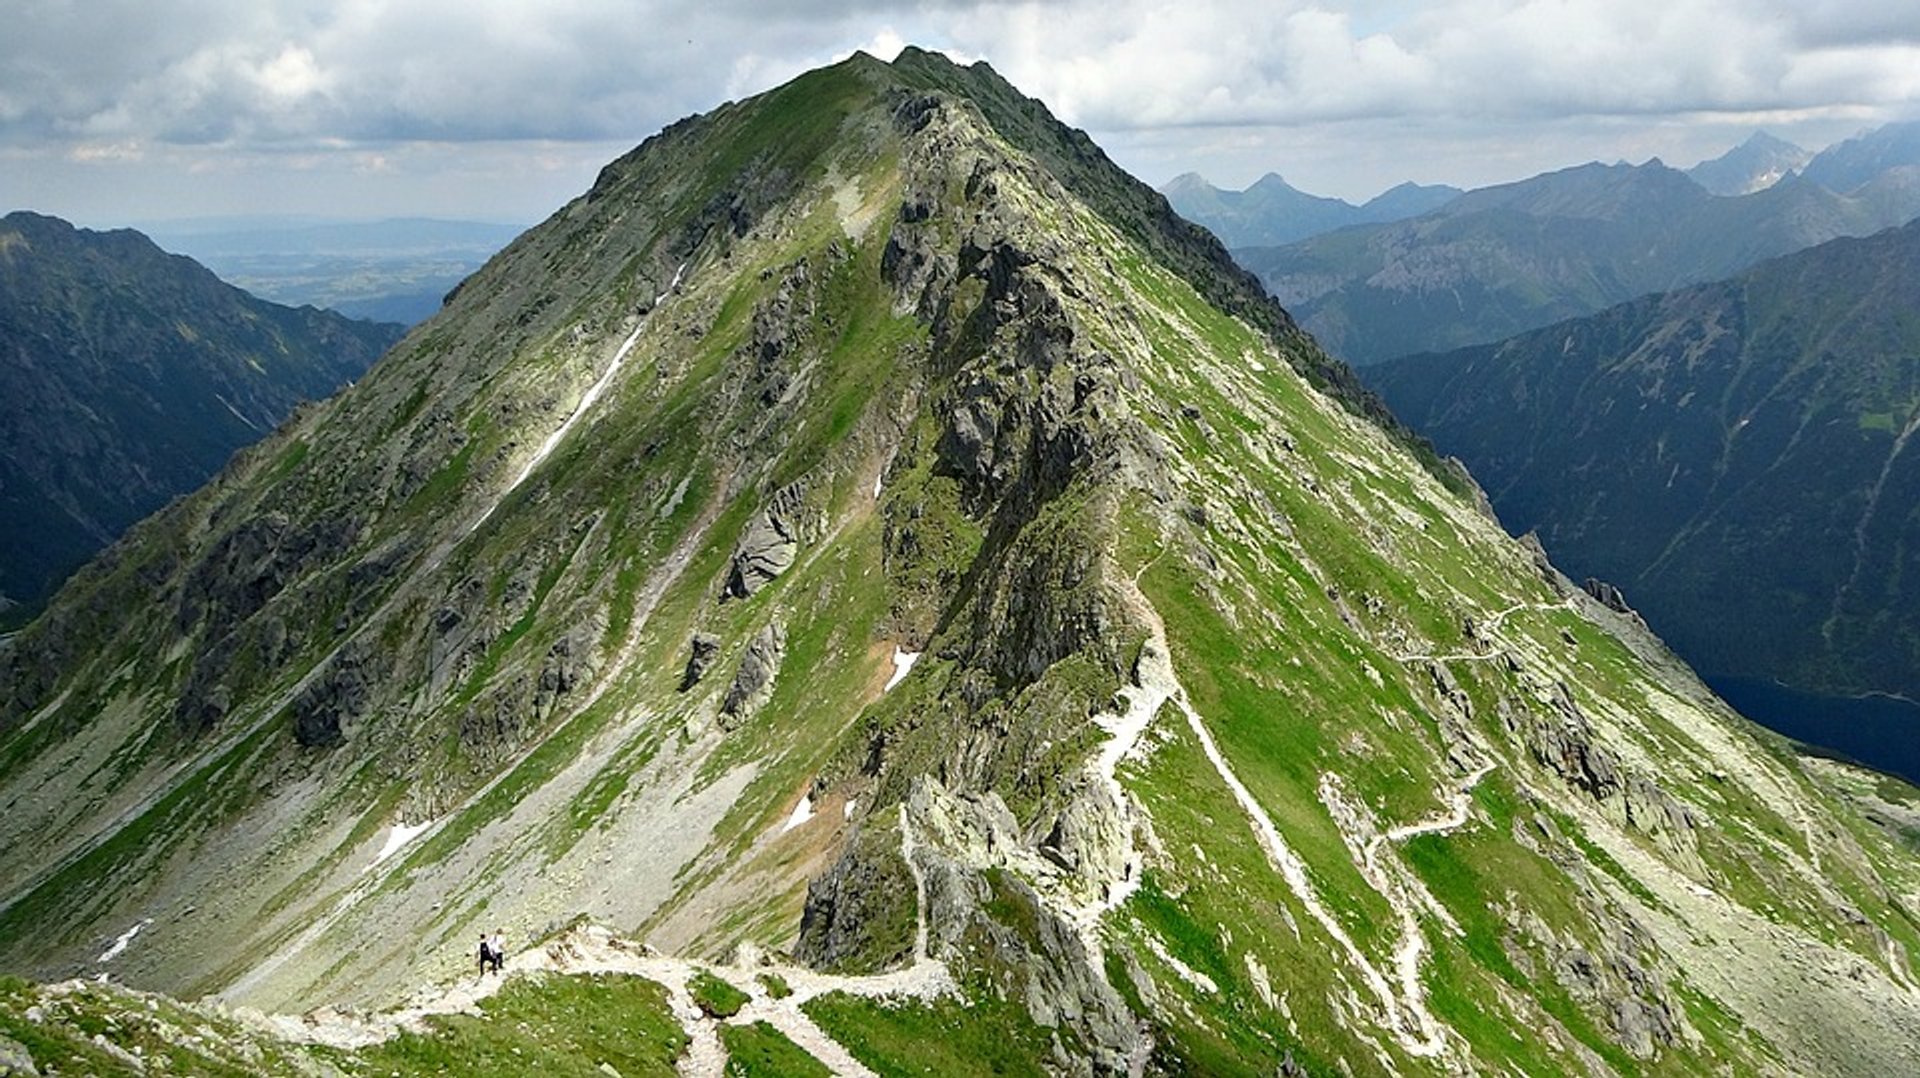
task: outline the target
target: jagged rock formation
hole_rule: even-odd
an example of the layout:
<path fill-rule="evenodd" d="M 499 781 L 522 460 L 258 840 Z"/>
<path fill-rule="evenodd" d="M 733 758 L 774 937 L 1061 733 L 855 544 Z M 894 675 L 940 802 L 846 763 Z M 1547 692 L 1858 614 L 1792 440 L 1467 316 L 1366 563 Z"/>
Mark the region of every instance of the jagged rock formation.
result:
<path fill-rule="evenodd" d="M 1879 1072 L 1920 1045 L 1905 896 L 1920 891 L 1914 855 L 1850 805 L 1857 773 L 1804 763 L 1740 723 L 1635 625 L 1563 582 L 1495 524 L 1469 484 L 1398 427 L 1201 233 L 993 73 L 909 49 L 891 66 L 860 57 L 670 128 L 606 169 L 590 191 L 515 243 L 360 384 L 144 527 L 127 564 L 95 567 L 8 652 L 0 782 L 0 962 L 44 976 L 107 970 L 132 983 L 271 1008 L 390 1004 L 417 981 L 463 971 L 476 919 L 525 938 L 585 914 L 668 953 L 659 976 L 744 950 L 795 954 L 828 986 L 961 993 L 965 1005 L 862 1009 L 860 1022 L 916 1022 L 1060 1073 L 1398 1073 L 1737 1068 Z M 276 511 L 286 524 L 244 543 L 269 570 L 203 588 L 223 542 Z M 220 704 L 197 726 L 171 718 L 189 688 Z M 158 611 L 85 636 L 95 609 Z"/>
<path fill-rule="evenodd" d="M 18 211 L 0 218 L 0 551 L 0 624 L 9 626 L 43 603 L 66 576 L 143 516 L 207 481 L 236 450 L 264 437 L 303 401 L 322 399 L 361 374 L 401 334 L 401 326 L 360 322 L 310 308 L 295 309 L 255 299 L 185 257 L 169 255 L 135 231 L 93 232 L 44 215 Z"/>
<path fill-rule="evenodd" d="M 766 507 L 753 517 L 734 554 L 726 586 L 726 595 L 737 598 L 749 598 L 764 585 L 776 579 L 793 565 L 798 553 L 801 532 L 795 517 L 801 505 L 801 493 L 791 488 L 777 493 Z"/>

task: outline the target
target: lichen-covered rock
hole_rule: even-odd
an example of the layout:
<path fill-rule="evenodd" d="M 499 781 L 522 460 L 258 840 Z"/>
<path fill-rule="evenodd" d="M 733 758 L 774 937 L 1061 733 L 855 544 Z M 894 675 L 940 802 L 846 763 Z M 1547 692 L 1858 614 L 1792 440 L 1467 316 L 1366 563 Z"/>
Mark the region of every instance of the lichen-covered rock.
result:
<path fill-rule="evenodd" d="M 1628 825 L 1651 838 L 1691 871 L 1701 871 L 1698 855 L 1699 814 L 1650 777 L 1623 767 L 1614 753 L 1598 742 L 1592 721 L 1583 713 L 1565 683 L 1556 683 L 1548 700 L 1552 716 L 1543 718 L 1522 700 L 1502 698 L 1499 712 L 1508 729 L 1522 739 L 1532 758 Z"/>
<path fill-rule="evenodd" d="M 4 1035 L 0 1035 L 0 1078 L 39 1078 L 40 1073 L 30 1052 L 24 1045 Z"/>
<path fill-rule="evenodd" d="M 916 835 L 915 851 L 926 885 L 925 917 L 930 930 L 929 952 L 964 955 L 992 979 L 1003 996 L 1021 1001 L 1036 1025 L 1073 1030 L 1084 1046 L 1076 1058 L 1055 1061 L 1070 1073 L 1125 1073 L 1143 1044 L 1134 1018 L 1090 953 L 1086 939 L 1055 903 L 1044 899 L 1031 882 L 1037 851 L 1018 834 L 1016 820 L 996 793 L 972 796 L 950 794 L 935 778 L 917 780 L 907 806 L 907 818 Z"/>

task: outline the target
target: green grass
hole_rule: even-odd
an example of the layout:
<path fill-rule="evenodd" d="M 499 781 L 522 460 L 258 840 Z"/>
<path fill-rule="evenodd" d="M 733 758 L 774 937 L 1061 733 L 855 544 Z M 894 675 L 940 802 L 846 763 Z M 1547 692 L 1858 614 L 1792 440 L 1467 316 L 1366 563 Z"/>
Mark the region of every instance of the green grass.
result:
<path fill-rule="evenodd" d="M 884 1078 L 924 1075 L 966 1078 L 1013 1075 L 1045 1075 L 1041 1060 L 1048 1058 L 1051 1032 L 1035 1024 L 1019 1004 L 993 997 L 966 1002 L 947 997 L 934 1003 L 878 1001 L 832 992 L 804 1003 L 803 1011 L 856 1058 Z"/>
<path fill-rule="evenodd" d="M 669 1010 L 666 989 L 633 975 L 600 975 L 516 977 L 483 1004 L 483 1015 L 441 1015 L 428 1018 L 429 1033 L 404 1033 L 392 1040 L 362 1051 L 349 1072 L 366 1076 L 448 1074 L 538 1074 L 546 1078 L 604 1078 L 603 1062 L 629 1077 L 675 1074 L 674 1062 L 689 1041 Z"/>
<path fill-rule="evenodd" d="M 305 439 L 296 439 L 290 443 L 277 459 L 265 481 L 270 484 L 277 482 L 295 470 L 306 458 L 310 450 L 310 445 Z"/>
<path fill-rule="evenodd" d="M 688 982 L 688 989 L 695 1004 L 709 1017 L 724 1019 L 734 1017 L 751 999 L 750 995 L 708 971 L 702 970 L 692 975 Z"/>
<path fill-rule="evenodd" d="M 832 1071 L 764 1020 L 750 1024 L 729 1024 L 720 1026 L 720 1036 L 728 1056 L 724 1074 L 730 1078 L 826 1078 Z"/>
<path fill-rule="evenodd" d="M 1638 1071 L 1637 1064 L 1555 980 L 1530 978 L 1514 965 L 1502 940 L 1509 927 L 1487 904 L 1484 897 L 1509 889 L 1532 896 L 1536 911 L 1573 920 L 1579 917 L 1569 906 L 1558 911 L 1540 905 L 1541 896 L 1562 894 L 1566 887 L 1564 877 L 1550 876 L 1531 856 L 1503 841 L 1465 836 L 1428 834 L 1415 837 L 1401 846 L 1408 863 L 1461 925 L 1464 937 L 1459 946 L 1480 970 L 1499 978 L 1553 1015 L 1570 1033 L 1623 1074 Z M 1490 1016 L 1498 1013 L 1489 984 L 1459 962 L 1449 959 L 1436 965 L 1432 981 L 1448 987 L 1435 993 L 1435 1006 L 1480 1048 L 1497 1056 L 1514 1051 L 1509 1023 Z M 1456 950 L 1450 941 L 1435 951 L 1436 956 Z"/>
<path fill-rule="evenodd" d="M 788 998 L 793 994 L 793 990 L 787 981 L 777 973 L 768 972 L 758 975 L 758 980 L 770 998 L 776 1000 Z"/>

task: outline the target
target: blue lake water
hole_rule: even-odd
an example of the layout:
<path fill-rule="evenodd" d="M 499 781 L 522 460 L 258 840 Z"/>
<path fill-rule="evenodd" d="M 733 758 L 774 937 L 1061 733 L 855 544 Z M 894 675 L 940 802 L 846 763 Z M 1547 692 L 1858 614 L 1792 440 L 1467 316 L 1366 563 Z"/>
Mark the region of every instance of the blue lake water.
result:
<path fill-rule="evenodd" d="M 1766 680 L 1737 678 L 1707 678 L 1708 686 L 1749 719 L 1787 736 L 1885 772 L 1890 772 L 1920 786 L 1920 706 L 1908 701 L 1883 697 L 1843 698 L 1803 693 Z"/>

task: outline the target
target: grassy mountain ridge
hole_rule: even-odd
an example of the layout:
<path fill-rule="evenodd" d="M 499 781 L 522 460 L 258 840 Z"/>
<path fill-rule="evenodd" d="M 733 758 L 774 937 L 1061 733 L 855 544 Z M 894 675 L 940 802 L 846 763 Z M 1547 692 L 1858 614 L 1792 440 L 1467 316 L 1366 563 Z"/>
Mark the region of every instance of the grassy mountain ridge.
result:
<path fill-rule="evenodd" d="M 109 971 L 135 984 L 275 1009 L 393 1004 L 418 982 L 458 976 L 473 933 L 498 925 L 521 941 L 583 916 L 638 936 L 676 961 L 784 951 L 833 983 L 953 985 L 944 1003 L 812 1011 L 844 1048 L 895 1048 L 959 1026 L 1038 1068 L 1072 1071 L 1445 1073 L 1463 1069 L 1695 1072 L 1709 1064 L 1873 1072 L 1920 1045 L 1910 970 L 1920 862 L 1865 814 L 1853 771 L 1817 769 L 1741 723 L 1650 639 L 1580 595 L 1499 527 L 1200 231 L 991 71 L 911 50 L 890 66 L 862 56 L 670 127 L 606 168 L 591 190 L 515 241 L 350 392 L 303 416 L 90 568 L 1 655 L 0 963 L 44 977 Z"/>
<path fill-rule="evenodd" d="M 357 376 L 399 335 L 399 327 L 353 322 L 330 313 L 279 306 L 248 296 L 187 259 L 167 255 L 138 233 L 79 230 L 56 218 L 17 211 L 0 220 L 0 479 L 0 545 L 8 551 L 0 567 L 0 599 L 38 607 L 69 572 L 168 499 L 196 488 L 221 467 L 235 450 L 266 435 L 300 402 L 325 397 Z"/>
<path fill-rule="evenodd" d="M 1738 198 L 1712 195 L 1681 173 L 1654 161 L 1641 166 L 1591 164 L 1467 193 L 1438 210 L 1410 220 L 1340 231 L 1284 247 L 1242 249 L 1236 255 L 1334 353 L 1360 366 L 1399 356 L 1489 342 L 1651 293 L 1725 277 L 1761 261 L 1841 236 L 1862 235 L 1905 222 L 1920 211 L 1911 175 L 1897 168 L 1841 195 L 1808 179 L 1792 177 Z"/>
<path fill-rule="evenodd" d="M 1382 365 L 1369 375 L 1398 411 L 1468 462 L 1512 528 L 1539 531 L 1549 550 L 1577 573 L 1594 573 L 1619 584 L 1684 656 L 1710 674 L 1776 678 L 1811 691 L 1920 693 L 1920 637 L 1908 618 L 1915 472 L 1906 448 L 1920 398 L 1920 320 L 1910 283 L 1920 275 L 1920 225 L 1911 224 L 1864 239 L 1836 241 L 1768 263 L 1729 281 L 1655 296 L 1494 345 Z"/>

